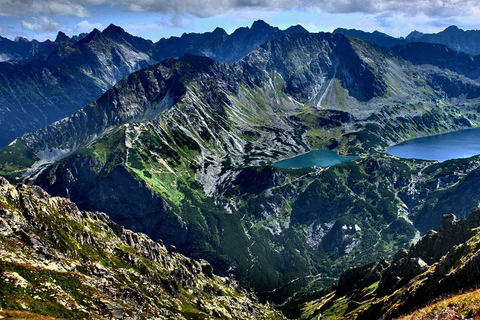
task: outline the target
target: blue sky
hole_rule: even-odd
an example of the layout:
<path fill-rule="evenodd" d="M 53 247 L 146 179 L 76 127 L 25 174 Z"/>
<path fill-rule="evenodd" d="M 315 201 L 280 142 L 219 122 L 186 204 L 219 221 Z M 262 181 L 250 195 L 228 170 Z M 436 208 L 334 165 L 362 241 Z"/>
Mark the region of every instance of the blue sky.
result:
<path fill-rule="evenodd" d="M 63 31 L 69 35 L 90 31 L 94 28 L 103 29 L 111 23 L 121 26 L 130 33 L 156 41 L 163 37 L 179 36 L 185 32 L 200 32 L 211 31 L 216 27 L 222 27 L 229 33 L 241 26 L 250 26 L 253 21 L 262 19 L 270 24 L 284 29 L 292 25 L 301 24 L 311 32 L 332 31 L 338 27 L 361 29 L 367 31 L 377 30 L 396 36 L 406 36 L 410 31 L 437 32 L 453 24 L 463 29 L 480 29 L 480 0 L 474 0 L 390 0 L 202 0 L 83 0 L 77 1 L 55 0 L 0 0 L 0 35 L 13 39 L 18 35 L 39 40 L 54 39 L 58 31 Z"/>

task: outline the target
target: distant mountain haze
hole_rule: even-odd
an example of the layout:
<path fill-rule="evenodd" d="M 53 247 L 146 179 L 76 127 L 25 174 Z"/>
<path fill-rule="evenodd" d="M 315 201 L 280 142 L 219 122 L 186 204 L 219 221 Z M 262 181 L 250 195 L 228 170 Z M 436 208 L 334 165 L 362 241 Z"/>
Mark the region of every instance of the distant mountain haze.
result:
<path fill-rule="evenodd" d="M 340 33 L 348 36 L 360 38 L 382 47 L 392 47 L 398 45 L 404 45 L 413 42 L 424 42 L 429 43 L 442 44 L 456 51 L 466 53 L 470 55 L 475 56 L 480 54 L 480 30 L 463 30 L 455 26 L 451 26 L 442 31 L 437 33 L 427 34 L 417 31 L 413 31 L 405 38 L 396 38 L 380 32 L 379 31 L 369 32 L 353 29 L 336 28 L 333 33 Z"/>

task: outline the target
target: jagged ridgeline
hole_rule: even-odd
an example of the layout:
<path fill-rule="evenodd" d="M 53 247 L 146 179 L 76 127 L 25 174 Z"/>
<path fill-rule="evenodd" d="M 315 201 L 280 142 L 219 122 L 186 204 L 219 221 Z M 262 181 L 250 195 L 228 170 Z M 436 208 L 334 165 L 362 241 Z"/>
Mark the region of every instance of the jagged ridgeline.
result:
<path fill-rule="evenodd" d="M 262 21 L 257 21 L 249 28 L 240 28 L 229 35 L 223 30 L 219 28 L 203 34 L 185 34 L 180 37 L 163 38 L 157 43 L 129 34 L 119 27 L 111 25 L 101 32 L 95 28 L 91 33 L 70 38 L 60 31 L 55 42 L 46 41 L 42 43 L 20 39 L 14 42 L 0 37 L 0 119 L 2 134 L 0 138 L 0 147 L 4 146 L 20 135 L 33 131 L 68 116 L 77 111 L 98 97 L 125 76 L 146 66 L 160 61 L 166 58 L 178 58 L 187 53 L 211 57 L 219 61 L 235 61 L 240 59 L 252 50 L 269 40 L 275 39 L 287 34 L 308 32 L 300 26 L 293 26 L 285 30 L 270 26 Z M 28 61 L 2 61 L 15 59 Z"/>
<path fill-rule="evenodd" d="M 474 319 L 480 316 L 479 266 L 480 234 L 480 210 L 471 213 L 467 219 L 458 220 L 452 215 L 443 216 L 438 232 L 430 231 L 417 243 L 408 250 L 403 249 L 396 253 L 391 263 L 383 260 L 360 267 L 348 269 L 341 275 L 337 286 L 333 286 L 334 291 L 321 299 L 310 302 L 304 308 L 302 319 L 395 319 L 405 315 L 402 319 L 460 319 L 465 318 Z M 425 306 L 422 310 L 415 311 Z"/>
<path fill-rule="evenodd" d="M 178 247 L 179 251 L 209 260 L 220 273 L 236 275 L 240 280 L 256 289 L 263 298 L 281 300 L 300 288 L 309 290 L 304 281 L 327 287 L 345 266 L 370 261 L 381 256 L 391 256 L 400 247 L 407 246 L 418 230 L 424 231 L 437 225 L 440 218 L 437 207 L 424 205 L 429 198 L 453 203 L 461 190 L 474 190 L 478 159 L 470 159 L 451 166 L 419 161 L 403 161 L 383 155 L 365 156 L 356 161 L 318 171 L 312 169 L 282 170 L 266 165 L 281 158 L 301 153 L 312 148 L 334 148 L 343 153 L 366 154 L 382 150 L 392 143 L 418 136 L 477 126 L 479 85 L 472 80 L 451 72 L 427 66 L 416 67 L 390 52 L 371 45 L 364 41 L 339 35 L 321 34 L 293 34 L 266 43 L 238 62 L 222 63 L 208 58 L 187 55 L 178 60 L 169 59 L 128 76 L 95 101 L 71 116 L 33 133 L 22 136 L 0 151 L 0 173 L 13 181 L 21 179 L 40 185 L 54 195 L 67 196 L 82 209 L 104 211 L 116 222 Z M 474 196 L 460 208 L 467 213 L 478 197 Z"/>
<path fill-rule="evenodd" d="M 233 280 L 213 275 L 211 264 L 203 260 L 193 260 L 166 248 L 161 242 L 154 242 L 144 234 L 132 232 L 115 223 L 103 213 L 80 211 L 75 204 L 64 198 L 51 197 L 38 186 L 12 185 L 0 176 L 0 307 L 0 315 L 9 318 L 34 318 L 34 314 L 65 319 L 180 319 L 284 319 L 268 306 L 258 303 L 255 296 L 240 289 Z"/>

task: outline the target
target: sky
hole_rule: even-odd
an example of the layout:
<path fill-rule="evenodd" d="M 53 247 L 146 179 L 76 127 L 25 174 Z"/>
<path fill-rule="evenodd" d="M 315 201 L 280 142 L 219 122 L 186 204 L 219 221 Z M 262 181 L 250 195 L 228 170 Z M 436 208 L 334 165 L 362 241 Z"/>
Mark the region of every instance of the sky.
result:
<path fill-rule="evenodd" d="M 213 31 L 218 26 L 230 33 L 239 27 L 251 25 L 253 21 L 261 19 L 274 26 L 284 29 L 292 25 L 300 24 L 312 32 L 330 32 L 339 27 L 360 29 L 366 31 L 377 30 L 395 36 L 405 36 L 414 30 L 429 33 L 440 31 L 453 24 L 463 29 L 480 29 L 480 0 L 81 0 L 77 1 L 59 0 L 0 0 L 0 35 L 12 39 L 20 36 L 41 41 L 48 39 L 54 40 L 59 30 L 70 36 L 91 31 L 95 28 L 102 30 L 112 23 L 121 27 L 132 34 L 156 41 L 163 37 L 179 36 L 184 33 Z"/>

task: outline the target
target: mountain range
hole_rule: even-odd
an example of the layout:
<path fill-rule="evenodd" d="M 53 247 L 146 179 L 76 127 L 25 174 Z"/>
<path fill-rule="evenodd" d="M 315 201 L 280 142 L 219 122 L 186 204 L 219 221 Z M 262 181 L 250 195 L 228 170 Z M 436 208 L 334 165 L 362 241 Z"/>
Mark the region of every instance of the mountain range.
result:
<path fill-rule="evenodd" d="M 181 37 L 162 39 L 157 43 L 130 35 L 121 28 L 111 25 L 101 32 L 96 29 L 87 35 L 70 38 L 61 32 L 54 43 L 18 40 L 27 47 L 12 46 L 14 50 L 20 51 L 24 50 L 35 51 L 33 55 L 23 54 L 25 61 L 12 61 L 0 62 L 0 124 L 4 129 L 0 142 L 0 146 L 4 146 L 18 136 L 35 130 L 68 116 L 96 98 L 125 76 L 148 65 L 166 58 L 178 58 L 187 53 L 209 56 L 221 61 L 233 61 L 239 59 L 258 46 L 269 40 L 278 38 L 289 33 L 306 32 L 301 26 L 295 26 L 283 31 L 270 26 L 262 21 L 257 21 L 249 28 L 241 28 L 228 36 L 224 30 L 217 28 L 214 32 L 202 34 L 185 34 Z M 10 55 L 9 46 L 18 43 L 4 38 L 0 43 L 0 54 Z"/>
<path fill-rule="evenodd" d="M 4 128 L 4 133 L 0 139 L 0 146 L 6 145 L 19 135 L 33 131 L 68 116 L 96 98 L 125 76 L 150 64 L 169 58 L 179 58 L 187 53 L 210 57 L 218 61 L 232 62 L 238 60 L 263 43 L 293 33 L 307 33 L 305 29 L 299 25 L 283 30 L 271 26 L 260 20 L 253 23 L 250 28 L 240 28 L 229 35 L 222 29 L 218 28 L 211 32 L 200 34 L 185 34 L 180 37 L 163 38 L 156 43 L 133 36 L 116 26 L 111 25 L 102 32 L 98 30 L 70 38 L 60 31 L 55 41 L 38 42 L 19 38 L 15 41 L 4 38 L 0 41 L 0 55 L 10 58 L 0 64 L 0 75 L 3 79 L 0 83 L 0 123 Z M 333 32 L 364 39 L 379 46 L 390 47 L 401 44 L 399 48 L 394 49 L 395 53 L 414 63 L 429 63 L 477 79 L 480 73 L 478 58 L 473 58 L 467 54 L 460 57 L 463 61 L 472 60 L 460 65 L 451 59 L 458 55 L 457 51 L 444 53 L 437 48 L 428 47 L 418 48 L 410 46 L 403 48 L 409 41 L 422 41 L 420 36 L 399 39 L 377 32 L 371 33 L 355 30 L 338 29 Z M 462 39 L 463 30 L 451 27 L 441 33 L 434 35 L 428 35 L 429 42 L 449 45 L 462 53 L 462 44 L 453 45 L 445 40 L 442 34 L 453 29 L 457 30 L 456 38 Z M 422 49 L 429 54 L 435 53 L 439 56 L 425 59 L 424 55 L 417 53 Z M 462 40 L 473 46 L 474 42 Z M 465 33 L 472 34 L 473 30 Z"/>
<path fill-rule="evenodd" d="M 13 41 L 7 38 L 0 37 L 0 62 L 9 61 L 26 61 L 36 59 L 49 54 L 62 42 L 66 42 L 72 44 L 84 38 L 88 34 L 84 33 L 71 37 L 60 31 L 54 41 L 47 40 L 43 42 L 40 42 L 36 40 L 29 41 L 28 39 L 22 37 L 18 37 Z"/>
<path fill-rule="evenodd" d="M 107 225 L 121 225 L 162 242 L 195 259 L 207 259 L 218 273 L 237 278 L 242 286 L 253 289 L 261 300 L 274 302 L 290 316 L 299 316 L 299 304 L 310 301 L 302 317 L 319 316 L 319 312 L 337 310 L 333 316 L 345 315 L 367 298 L 355 292 L 346 306 L 343 294 L 353 280 L 360 280 L 373 267 L 373 282 L 358 287 L 363 295 L 384 273 L 410 280 L 391 266 L 411 261 L 397 252 L 445 223 L 444 214 L 454 213 L 464 219 L 479 205 L 479 157 L 438 162 L 396 158 L 382 153 L 388 146 L 409 139 L 479 126 L 480 122 L 478 70 L 475 57 L 449 49 L 445 45 L 414 42 L 386 48 L 340 32 L 312 34 L 297 26 L 281 31 L 260 21 L 228 35 L 221 28 L 203 35 L 193 34 L 153 42 L 132 36 L 116 26 L 94 31 L 75 43 L 64 41 L 45 57 L 24 62 L 5 62 L 11 73 L 4 73 L 6 87 L 15 80 L 32 102 L 31 111 L 42 97 L 53 101 L 52 87 L 63 91 L 55 97 L 69 101 L 70 115 L 33 132 L 18 137 L 0 150 L 0 174 L 12 182 L 38 185 L 51 194 L 69 198 L 81 210 L 108 214 Z M 340 153 L 358 156 L 357 160 L 322 169 L 284 169 L 274 166 L 275 161 L 313 149 L 332 149 Z M 467 232 L 455 241 L 433 249 L 436 259 L 421 258 L 430 267 L 453 246 L 468 240 Z M 344 273 L 344 268 L 370 263 L 381 258 L 393 259 L 390 265 L 386 260 Z M 48 76 L 48 70 L 56 70 L 42 88 L 39 75 Z M 335 292 L 318 300 L 340 278 Z M 33 188 L 33 193 L 40 193 L 36 187 L 14 187 L 2 182 L 8 188 Z M 39 109 L 46 114 L 47 104 Z M 19 85 L 30 80 L 31 86 Z"/>
<path fill-rule="evenodd" d="M 397 38 L 378 31 L 370 32 L 366 32 L 361 30 L 340 28 L 336 29 L 332 32 L 346 35 L 352 37 L 363 39 L 381 47 L 386 47 L 391 48 L 397 46 L 402 46 L 410 43 L 417 42 L 437 44 L 441 44 L 455 51 L 465 53 L 469 55 L 475 56 L 480 54 L 480 30 L 463 30 L 455 26 L 451 26 L 440 32 L 428 34 L 417 31 L 413 31 L 406 37 Z"/>
<path fill-rule="evenodd" d="M 321 34 L 292 34 L 266 43 L 235 63 L 222 63 L 203 56 L 185 55 L 179 60 L 168 59 L 129 75 L 95 101 L 71 116 L 16 140 L 0 152 L 1 173 L 14 181 L 19 178 L 41 186 L 54 195 L 67 196 L 85 210 L 106 212 L 116 222 L 178 247 L 181 252 L 209 260 L 222 274 L 232 274 L 264 296 L 270 296 L 269 292 L 305 275 L 325 274 L 328 284 L 348 264 L 394 254 L 394 248 L 406 246 L 416 233 L 436 226 L 442 211 L 422 205 L 426 198 L 440 197 L 439 189 L 429 186 L 445 168 L 430 167 L 430 163 L 407 163 L 384 157 L 371 156 L 321 172 L 285 172 L 265 165 L 286 156 L 298 154 L 314 148 L 331 148 L 351 154 L 372 154 L 393 143 L 417 136 L 476 126 L 479 84 L 461 75 L 423 66 L 417 67 L 364 41 L 339 35 Z M 454 191 L 476 170 L 477 161 L 473 160 L 460 170 L 455 169 L 446 181 L 442 195 L 452 192 L 451 200 L 460 195 Z M 412 199 L 409 184 L 423 174 Z M 465 214 L 471 210 L 469 201 L 465 206 Z M 289 292 L 278 295 L 284 300 Z"/>

